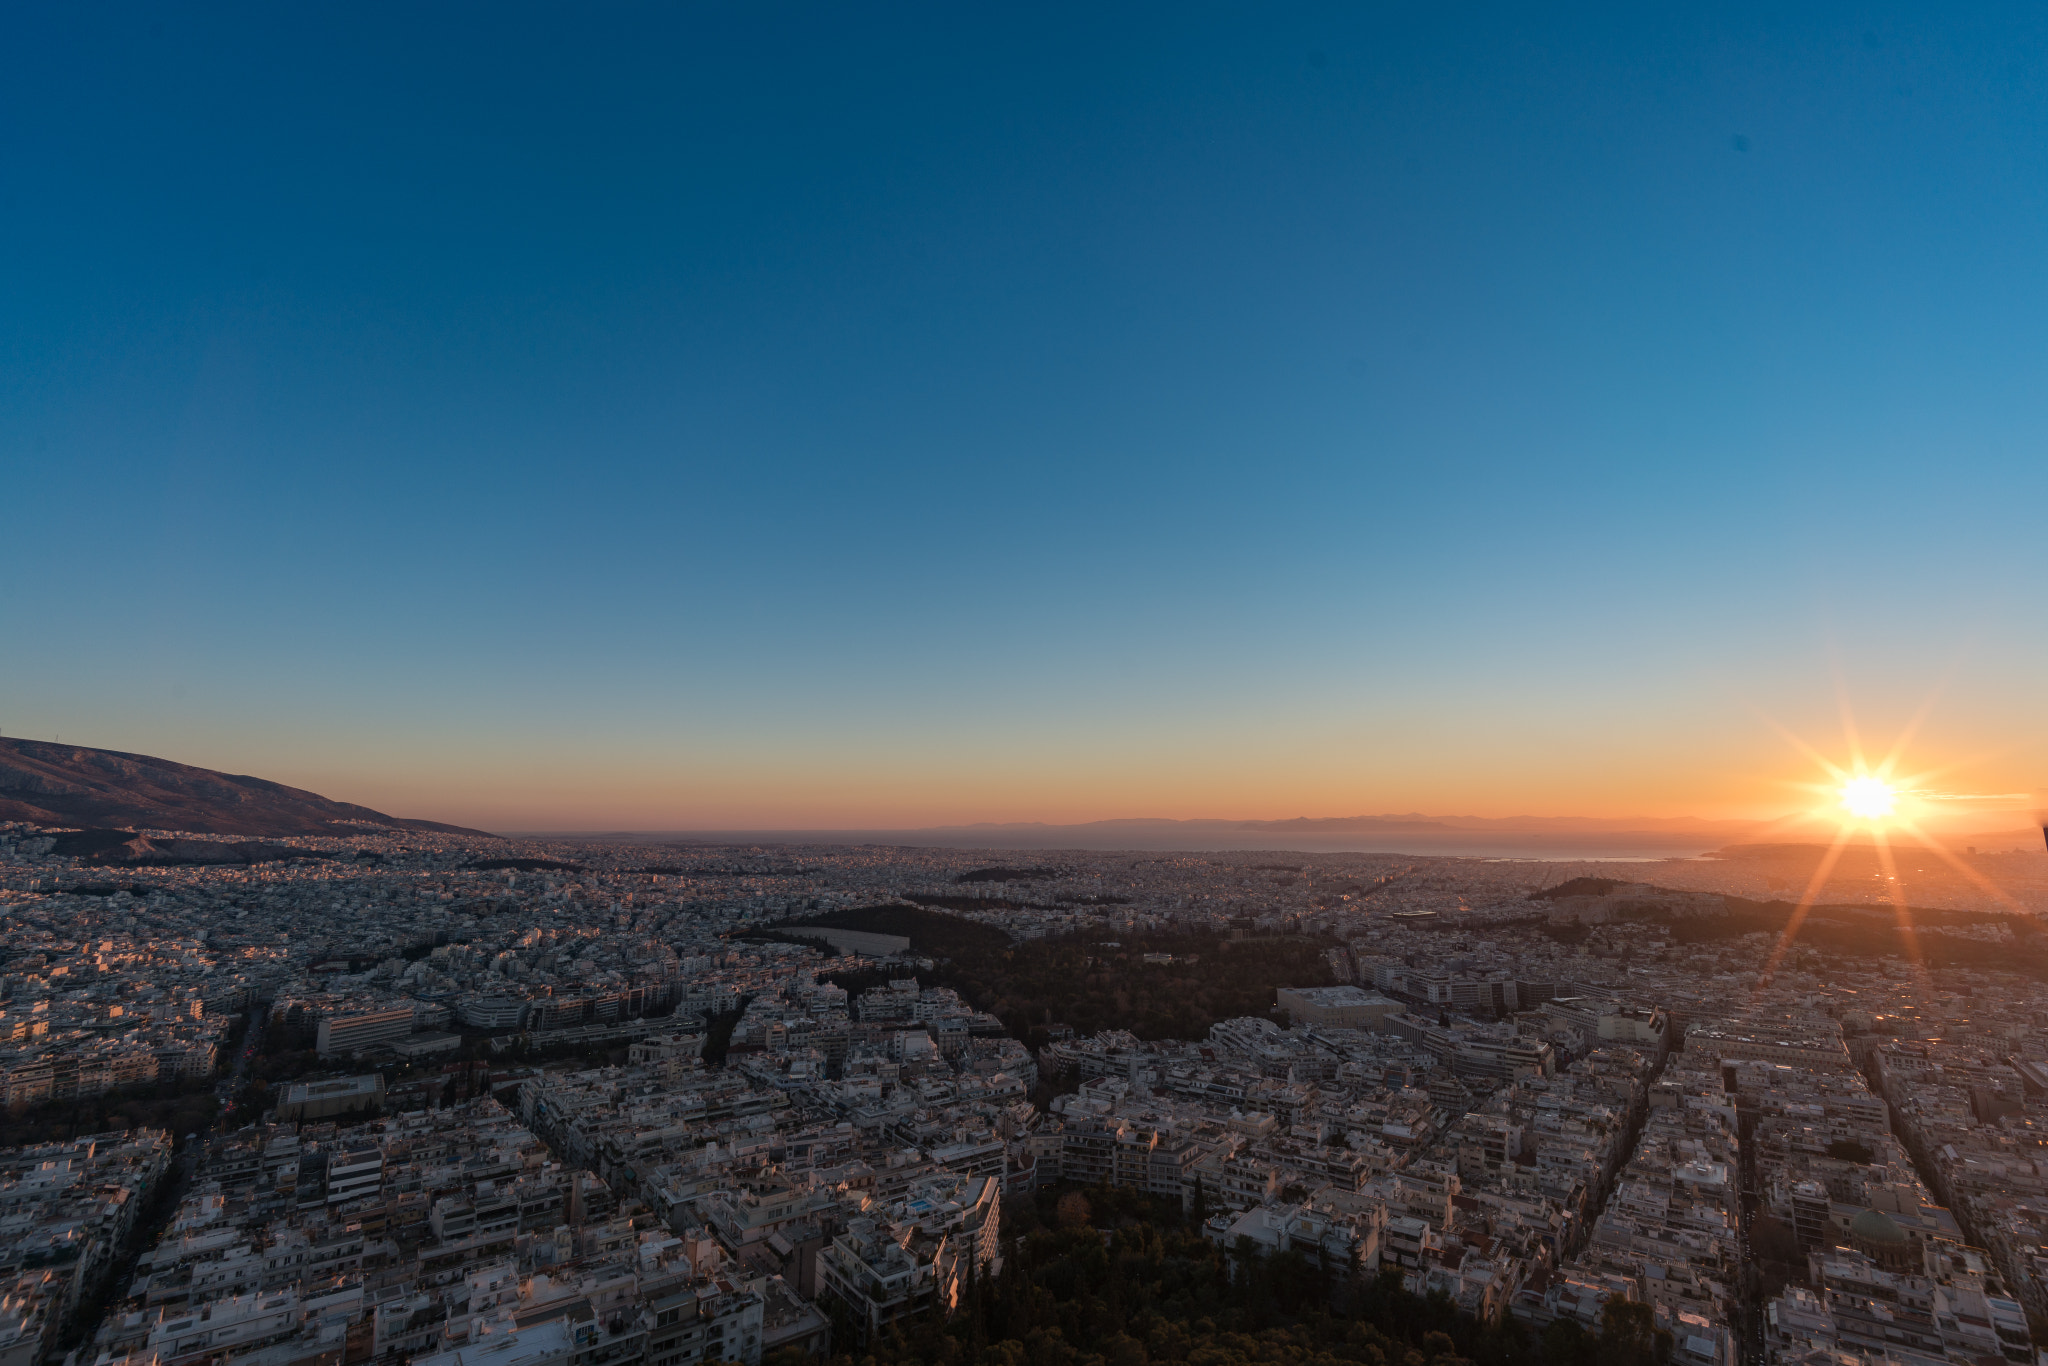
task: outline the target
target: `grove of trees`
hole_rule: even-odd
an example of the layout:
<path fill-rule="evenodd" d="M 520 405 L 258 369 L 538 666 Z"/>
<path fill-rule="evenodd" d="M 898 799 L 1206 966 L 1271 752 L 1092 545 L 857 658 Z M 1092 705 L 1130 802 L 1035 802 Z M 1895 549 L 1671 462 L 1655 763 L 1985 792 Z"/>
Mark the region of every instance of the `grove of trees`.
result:
<path fill-rule="evenodd" d="M 1230 1250 L 1213 1245 L 1173 1206 L 1127 1191 L 1096 1187 L 1085 1192 L 1042 1190 L 1034 1201 L 1005 1208 L 1005 1257 L 1000 1274 L 970 1281 L 957 1312 L 900 1325 L 879 1341 L 855 1344 L 841 1329 L 832 1366 L 1146 1366 L 1158 1364 L 1319 1366 L 1656 1366 L 1668 1359 L 1672 1345 L 1643 1304 L 1611 1302 L 1598 1332 L 1567 1321 L 1533 1334 L 1511 1320 L 1486 1325 L 1460 1315 L 1447 1299 L 1414 1297 L 1391 1275 L 1368 1277 L 1296 1252 L 1262 1257 L 1245 1240 Z M 799 1366 L 795 1355 L 766 1366 Z"/>

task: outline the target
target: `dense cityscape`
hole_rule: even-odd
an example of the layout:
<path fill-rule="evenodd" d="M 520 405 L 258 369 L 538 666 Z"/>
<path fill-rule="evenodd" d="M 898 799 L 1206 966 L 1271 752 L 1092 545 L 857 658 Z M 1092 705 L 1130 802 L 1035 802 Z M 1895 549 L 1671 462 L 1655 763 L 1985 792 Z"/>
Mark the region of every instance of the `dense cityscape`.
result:
<path fill-rule="evenodd" d="M 1587 866 L 1334 854 L 1163 855 L 499 840 L 415 830 L 249 841 L 143 831 L 177 856 L 107 862 L 105 834 L 0 827 L 6 1277 L 0 1351 L 5 1366 L 296 1366 L 376 1360 L 458 1366 L 905 1358 L 905 1332 L 990 1317 L 983 1301 L 1075 1231 L 1168 1228 L 1215 1249 L 1223 1286 L 1255 1284 L 1255 1262 L 1313 1266 L 1320 1314 L 1392 1293 L 1561 1360 L 1637 1335 L 1655 1358 L 1705 1366 L 1750 1362 L 2033 1362 L 2048 1334 L 2048 1175 L 2036 1138 L 2048 1115 L 2048 995 L 2034 922 L 1956 894 L 1901 935 L 1885 891 L 1818 907 L 1791 936 L 1788 905 L 1713 892 L 1714 860 Z M 1037 1327 L 1032 1360 L 1085 1361 L 1093 1349 Z M 1130 1350 L 1173 1358 L 1159 1330 Z"/>
<path fill-rule="evenodd" d="M 1 5 L 0 570 L 0 1366 L 2048 1366 L 2048 632 L 2030 628 L 2048 591 L 2048 8 L 2037 5 L 165 4 Z"/>

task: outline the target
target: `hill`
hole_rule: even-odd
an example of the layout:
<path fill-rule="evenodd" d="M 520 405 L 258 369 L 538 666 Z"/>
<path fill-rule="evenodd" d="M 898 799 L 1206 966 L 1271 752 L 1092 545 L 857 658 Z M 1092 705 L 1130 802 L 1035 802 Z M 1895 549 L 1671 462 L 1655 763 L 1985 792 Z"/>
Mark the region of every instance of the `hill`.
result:
<path fill-rule="evenodd" d="M 0 819 L 60 827 L 136 827 L 222 835 L 271 836 L 348 835 L 372 827 L 488 836 L 485 832 L 430 821 L 400 818 L 252 776 L 228 774 L 150 756 L 24 739 L 0 738 Z"/>
<path fill-rule="evenodd" d="M 2048 982 L 2048 931 L 2034 915 L 1920 906 L 1899 909 L 1888 903 L 1816 903 L 1801 911 L 1796 903 L 1785 900 L 1760 901 L 1595 878 L 1578 878 L 1530 896 L 1532 902 L 1549 901 L 1547 935 L 1562 942 L 1580 943 L 1609 923 L 1661 924 L 1677 945 L 1717 942 L 1758 933 L 1779 936 L 1791 931 L 1791 944 L 1854 957 L 1898 956 L 1925 966 L 2012 971 Z"/>
<path fill-rule="evenodd" d="M 915 828 L 739 829 L 645 832 L 643 836 L 719 845 L 862 844 L 1052 853 L 1063 851 L 1370 852 L 1449 857 L 1576 859 L 1695 857 L 1755 833 L 1757 823 L 1666 818 L 1472 817 L 1406 815 L 1267 820 L 1123 818 L 1074 824 L 990 823 Z M 995 870 L 1010 875 L 989 880 L 1022 881 L 1029 868 Z"/>

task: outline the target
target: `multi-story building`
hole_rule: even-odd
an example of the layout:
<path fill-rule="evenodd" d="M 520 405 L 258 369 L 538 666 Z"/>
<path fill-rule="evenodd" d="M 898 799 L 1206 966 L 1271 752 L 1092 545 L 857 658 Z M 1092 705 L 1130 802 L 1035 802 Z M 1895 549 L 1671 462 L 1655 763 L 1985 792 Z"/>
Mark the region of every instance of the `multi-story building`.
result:
<path fill-rule="evenodd" d="M 914 1183 L 900 1200 L 866 1206 L 817 1254 L 820 1289 L 843 1302 L 866 1338 L 882 1332 L 901 1319 L 928 1311 L 949 1312 L 958 1302 L 965 1281 L 987 1269 L 996 1256 L 1000 1225 L 1001 1182 L 996 1178 L 935 1175 Z"/>
<path fill-rule="evenodd" d="M 321 1057 L 348 1057 L 403 1039 L 414 1030 L 415 1010 L 408 1005 L 353 1014 L 330 1016 L 319 1021 L 316 1038 L 316 1049 Z"/>

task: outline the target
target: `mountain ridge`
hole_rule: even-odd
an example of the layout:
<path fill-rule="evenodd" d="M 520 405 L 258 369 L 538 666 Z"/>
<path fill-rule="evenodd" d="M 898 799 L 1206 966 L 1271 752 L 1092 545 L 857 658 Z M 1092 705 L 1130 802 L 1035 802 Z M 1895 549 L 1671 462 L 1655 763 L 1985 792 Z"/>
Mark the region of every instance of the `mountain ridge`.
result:
<path fill-rule="evenodd" d="M 1432 857 L 1524 857 L 1585 859 L 1695 857 L 1739 841 L 1758 829 L 1756 822 L 1688 822 L 1677 828 L 1659 828 L 1658 823 L 1566 817 L 1482 823 L 1482 818 L 1380 821 L 1356 818 L 1270 822 L 1125 818 L 1083 823 L 1001 822 L 903 828 L 521 830 L 512 835 L 603 841 L 625 839 L 692 844 L 873 844 L 887 846 L 1030 850 L 1127 850 L 1135 852 L 1371 852 Z"/>
<path fill-rule="evenodd" d="M 0 737 L 0 819 L 57 827 L 134 827 L 219 835 L 271 836 L 346 835 L 367 826 L 498 838 L 487 832 L 444 823 L 399 817 L 250 775 L 235 775 L 147 755 L 20 738 Z"/>

